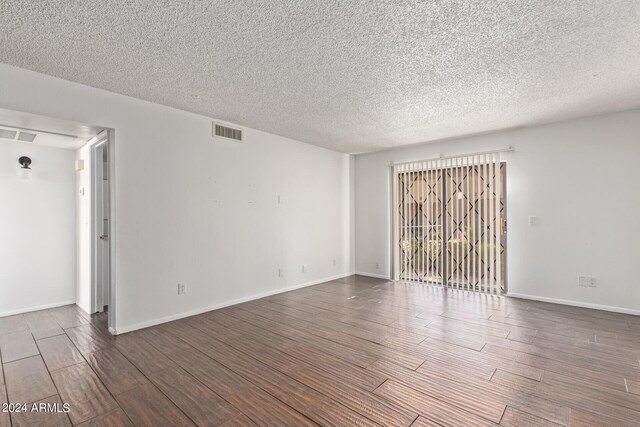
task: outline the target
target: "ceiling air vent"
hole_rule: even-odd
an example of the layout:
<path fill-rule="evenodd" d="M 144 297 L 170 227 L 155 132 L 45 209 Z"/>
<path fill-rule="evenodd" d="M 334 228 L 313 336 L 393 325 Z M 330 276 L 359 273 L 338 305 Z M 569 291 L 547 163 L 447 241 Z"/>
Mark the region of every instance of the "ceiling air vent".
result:
<path fill-rule="evenodd" d="M 213 125 L 213 136 L 216 137 L 228 139 L 240 142 L 242 142 L 242 130 L 233 128 L 214 122 Z"/>
<path fill-rule="evenodd" d="M 35 133 L 25 132 L 20 132 L 17 139 L 21 141 L 28 142 L 33 142 L 37 135 Z"/>
<path fill-rule="evenodd" d="M 0 138 L 13 139 L 15 139 L 15 137 L 17 133 L 17 131 L 10 130 L 4 129 L 0 129 Z"/>

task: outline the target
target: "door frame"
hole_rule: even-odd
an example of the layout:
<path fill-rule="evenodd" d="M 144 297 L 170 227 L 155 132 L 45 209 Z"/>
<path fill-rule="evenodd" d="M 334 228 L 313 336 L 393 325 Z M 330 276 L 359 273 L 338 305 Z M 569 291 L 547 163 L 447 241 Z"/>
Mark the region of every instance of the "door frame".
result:
<path fill-rule="evenodd" d="M 503 275 L 504 285 L 504 290 L 503 295 L 507 295 L 509 290 L 508 261 L 508 253 L 509 255 L 508 246 L 508 224 L 509 220 L 508 209 L 508 192 L 507 194 L 508 186 L 508 173 L 507 168 L 508 164 L 506 160 L 501 160 L 501 166 L 503 166 L 501 195 L 504 203 L 503 215 L 501 219 L 500 226 L 503 227 L 503 232 L 502 236 L 504 240 Z"/>
<path fill-rule="evenodd" d="M 98 236 L 99 231 L 98 222 L 103 219 L 97 208 L 97 198 L 100 193 L 109 200 L 109 212 L 108 241 L 109 261 L 105 267 L 108 271 L 107 285 L 109 290 L 108 313 L 108 328 L 110 333 L 115 334 L 116 292 L 114 280 L 115 274 L 115 187 L 114 183 L 115 173 L 115 154 L 114 133 L 113 129 L 105 129 L 96 136 L 90 146 L 90 164 L 91 176 L 90 183 L 91 205 L 90 226 L 91 234 L 91 297 L 90 301 L 92 313 L 101 312 L 103 307 L 98 307 L 99 304 L 106 305 L 98 291 L 98 276 L 101 272 L 97 264 L 103 260 L 99 259 L 103 253 L 100 249 L 101 242 Z M 108 192 L 104 195 L 102 177 L 98 177 L 98 171 L 103 169 L 103 157 L 97 158 L 98 150 L 101 146 L 107 149 L 108 168 Z M 102 163 L 100 167 L 96 167 L 98 163 Z M 101 188 L 97 191 L 98 183 Z"/>

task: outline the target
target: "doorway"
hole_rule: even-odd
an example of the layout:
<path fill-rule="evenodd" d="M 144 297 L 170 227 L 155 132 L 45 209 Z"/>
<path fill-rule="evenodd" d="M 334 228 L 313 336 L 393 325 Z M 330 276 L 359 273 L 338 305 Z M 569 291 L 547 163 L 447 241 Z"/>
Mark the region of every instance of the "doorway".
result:
<path fill-rule="evenodd" d="M 506 163 L 500 161 L 499 153 L 493 152 L 459 157 L 438 159 L 393 165 L 393 187 L 393 279 L 438 285 L 448 288 L 498 294 L 505 293 L 507 288 L 506 271 Z"/>
<path fill-rule="evenodd" d="M 115 267 L 114 221 L 115 221 L 113 200 L 114 152 L 113 129 L 101 129 L 81 147 L 77 150 L 76 167 L 78 174 L 78 251 L 79 261 L 78 290 L 77 303 L 86 313 L 98 315 L 101 322 L 96 322 L 115 335 L 115 291 L 113 281 L 113 274 Z"/>
<path fill-rule="evenodd" d="M 0 233 L 5 237 L 0 244 L 2 281 L 17 291 L 6 293 L 0 300 L 0 316 L 18 314 L 75 304 L 82 315 L 98 311 L 92 303 L 93 272 L 92 209 L 91 144 L 98 142 L 105 127 L 0 108 L 0 146 L 2 165 L 0 169 L 0 197 L 12 203 L 0 203 Z M 109 178 L 113 175 L 111 157 L 113 153 L 111 140 L 106 144 Z M 103 261 L 103 265 L 114 264 L 112 259 Z M 106 313 L 103 317 L 105 326 L 108 320 Z M 113 215 L 107 218 L 113 223 Z M 105 187 L 105 194 L 111 191 Z M 114 295 L 107 295 L 107 300 Z"/>

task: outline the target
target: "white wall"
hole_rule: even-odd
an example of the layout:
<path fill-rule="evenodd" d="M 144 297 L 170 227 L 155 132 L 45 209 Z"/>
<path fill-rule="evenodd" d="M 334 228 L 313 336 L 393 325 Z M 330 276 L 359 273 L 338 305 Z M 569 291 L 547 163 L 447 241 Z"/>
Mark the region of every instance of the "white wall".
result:
<path fill-rule="evenodd" d="M 274 135 L 245 128 L 245 144 L 211 139 L 211 119 L 204 117 L 0 64 L 0 107 L 113 128 L 115 132 L 115 176 L 111 178 L 115 189 L 115 228 L 112 232 L 116 248 L 116 329 L 120 332 L 246 298 L 347 274 L 353 271 L 350 238 L 350 203 L 343 190 L 350 186 L 350 157 Z M 177 296 L 177 282 L 187 284 L 187 295 Z M 307 273 L 302 273 L 301 264 L 309 265 Z M 277 269 L 283 268 L 284 277 L 278 278 Z M 282 195 L 282 204 L 277 203 L 277 195 Z"/>
<path fill-rule="evenodd" d="M 41 308 L 73 303 L 76 296 L 76 227 L 75 194 L 76 178 L 74 168 L 75 153 L 71 151 L 22 143 L 1 141 L 0 149 L 0 316 Z M 25 155 L 32 159 L 32 173 L 28 180 L 19 176 L 18 158 Z"/>
<path fill-rule="evenodd" d="M 357 156 L 355 161 L 356 271 L 373 275 L 389 276 L 389 209 L 388 166 L 390 162 L 417 160 L 514 146 L 516 151 L 503 155 L 507 162 L 508 263 L 509 293 L 541 299 L 562 300 L 586 306 L 598 305 L 606 308 L 640 314 L 640 268 L 638 263 L 640 234 L 640 166 L 640 109 L 626 112 L 530 128 L 502 132 Z M 579 275 L 596 276 L 597 288 L 577 287 Z M 538 216 L 539 225 L 528 226 L 528 215 Z M 374 268 L 377 261 L 381 268 Z"/>

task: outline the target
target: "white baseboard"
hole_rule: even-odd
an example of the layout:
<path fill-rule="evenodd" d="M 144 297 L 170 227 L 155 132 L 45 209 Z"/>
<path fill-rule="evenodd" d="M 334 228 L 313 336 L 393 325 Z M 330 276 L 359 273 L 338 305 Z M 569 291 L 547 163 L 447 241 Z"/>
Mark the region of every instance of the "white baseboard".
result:
<path fill-rule="evenodd" d="M 87 308 L 83 306 L 80 302 L 76 301 L 75 304 L 84 312 L 90 315 L 92 314 L 89 309 L 88 311 Z"/>
<path fill-rule="evenodd" d="M 206 312 L 258 299 L 273 295 L 290 291 L 350 276 L 355 273 L 351 272 L 322 279 L 311 281 L 296 285 L 252 295 L 192 310 L 139 323 L 127 326 L 115 328 L 109 328 L 111 333 L 115 335 L 126 333 L 164 323 L 200 314 Z"/>
<path fill-rule="evenodd" d="M 378 274 L 365 272 L 357 271 L 356 270 L 355 274 L 358 275 L 375 278 L 385 279 L 387 280 L 391 280 L 389 276 L 389 275 Z"/>
<path fill-rule="evenodd" d="M 510 297 L 558 304 L 586 308 L 601 310 L 619 313 L 635 315 L 640 315 L 640 310 L 634 309 L 611 306 L 569 300 L 546 297 L 524 294 L 508 292 L 506 296 Z"/>
<path fill-rule="evenodd" d="M 46 309 L 55 308 L 67 305 L 72 305 L 76 303 L 75 299 L 73 300 L 65 301 L 49 304 L 38 306 L 9 311 L 0 313 L 0 317 L 4 317 L 14 315 L 21 314 L 29 312 L 37 311 Z"/>

